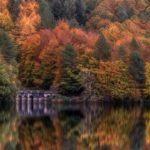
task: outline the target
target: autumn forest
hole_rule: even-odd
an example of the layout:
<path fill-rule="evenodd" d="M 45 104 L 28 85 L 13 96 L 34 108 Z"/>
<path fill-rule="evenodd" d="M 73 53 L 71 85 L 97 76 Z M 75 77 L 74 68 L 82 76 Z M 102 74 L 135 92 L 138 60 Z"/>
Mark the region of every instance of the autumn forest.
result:
<path fill-rule="evenodd" d="M 87 99 L 113 99 L 122 100 L 126 99 L 137 100 L 150 97 L 150 0 L 0 0 L 0 99 L 13 97 L 16 91 L 23 88 L 28 89 L 32 89 L 53 90 L 64 96 L 78 96 Z"/>

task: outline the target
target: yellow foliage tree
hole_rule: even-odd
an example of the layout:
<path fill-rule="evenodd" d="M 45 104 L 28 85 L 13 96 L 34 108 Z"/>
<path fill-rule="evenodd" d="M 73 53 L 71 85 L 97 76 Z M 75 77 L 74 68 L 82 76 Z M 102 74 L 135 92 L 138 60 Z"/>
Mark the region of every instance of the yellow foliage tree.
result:
<path fill-rule="evenodd" d="M 147 98 L 148 97 L 150 96 L 150 63 L 147 62 L 145 66 L 145 72 L 146 80 L 145 85 L 144 94 Z"/>
<path fill-rule="evenodd" d="M 37 14 L 38 10 L 38 5 L 36 1 L 37 0 L 22 0 L 19 6 L 19 15 L 16 22 L 16 31 L 18 36 L 19 34 L 19 41 L 18 41 L 19 43 L 21 39 L 22 40 L 26 38 L 26 36 L 30 35 L 36 32 L 36 28 L 38 24 L 39 26 L 40 21 L 40 17 L 38 13 Z"/>
<path fill-rule="evenodd" d="M 0 0 L 0 28 L 7 30 L 10 30 L 12 28 L 13 24 L 12 20 L 10 16 L 9 12 L 7 8 L 8 2 L 8 0 Z"/>
<path fill-rule="evenodd" d="M 100 70 L 99 68 L 97 75 L 98 73 L 98 80 L 100 87 L 101 94 L 104 96 L 111 96 L 112 98 L 119 99 L 123 99 L 128 97 L 137 98 L 138 98 L 140 94 L 139 95 L 139 91 L 136 87 L 136 86 L 135 82 L 132 79 L 128 71 L 128 66 L 122 61 L 109 61 L 105 62 L 101 61 L 100 64 Z"/>

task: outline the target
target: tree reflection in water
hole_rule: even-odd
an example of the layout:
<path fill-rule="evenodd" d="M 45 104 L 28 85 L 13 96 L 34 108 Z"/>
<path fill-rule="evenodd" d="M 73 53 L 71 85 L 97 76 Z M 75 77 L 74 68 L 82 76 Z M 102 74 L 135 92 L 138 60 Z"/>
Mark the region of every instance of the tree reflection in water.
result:
<path fill-rule="evenodd" d="M 133 127 L 129 138 L 130 138 L 130 145 L 132 150 L 140 150 L 143 145 L 144 145 L 145 141 L 145 118 L 143 116 L 143 111 L 141 111 L 141 114 L 140 112 L 139 117 L 137 121 L 135 122 Z"/>
<path fill-rule="evenodd" d="M 0 149 L 9 150 L 150 150 L 150 113 L 149 109 L 143 108 L 138 107 L 140 106 L 131 107 L 127 107 L 121 106 L 117 107 L 111 106 L 101 106 L 100 104 L 74 105 L 71 107 L 58 106 L 57 104 L 49 106 L 54 110 L 58 112 L 48 115 L 50 116 L 32 117 L 18 117 L 12 113 L 12 111 L 5 110 L 1 111 L 0 116 L 6 119 L 0 120 Z M 71 109 L 74 107 L 75 109 Z"/>
<path fill-rule="evenodd" d="M 17 123 L 17 119 L 18 119 L 16 115 L 14 110 L 15 110 L 13 106 L 14 106 L 12 102 L 11 102 L 7 99 L 3 100 L 0 100 L 0 150 L 16 150 L 16 149 L 18 146 L 18 136 Z"/>

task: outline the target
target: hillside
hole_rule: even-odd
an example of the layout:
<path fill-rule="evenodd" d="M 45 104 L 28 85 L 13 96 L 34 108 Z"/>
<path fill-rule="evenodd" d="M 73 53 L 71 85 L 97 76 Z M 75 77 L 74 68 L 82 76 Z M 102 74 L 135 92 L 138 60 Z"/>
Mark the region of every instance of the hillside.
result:
<path fill-rule="evenodd" d="M 131 49 L 131 44 L 130 44 L 133 38 L 135 38 L 140 48 L 139 48 L 141 53 L 146 60 L 149 60 L 150 54 L 149 52 L 150 48 L 150 30 L 149 32 L 150 24 L 150 2 L 147 0 L 112 0 L 111 2 L 108 0 L 105 0 L 101 1 L 96 3 L 98 3 L 96 7 L 91 14 L 87 23 L 87 27 L 90 29 L 96 30 L 98 32 L 102 32 L 110 43 L 111 45 L 112 50 L 116 52 L 120 46 L 125 46 L 127 51 L 130 53 Z"/>
<path fill-rule="evenodd" d="M 150 81 L 150 64 L 149 60 L 150 56 L 150 0 L 64 0 L 0 0 L 0 5 L 2 8 L 0 11 L 0 27 L 3 33 L 6 37 L 6 42 L 2 39 L 0 44 L 1 52 L 1 64 L 5 64 L 8 69 L 13 68 L 17 70 L 16 60 L 17 60 L 19 72 L 18 79 L 21 83 L 21 88 L 54 89 L 60 94 L 68 96 L 80 96 L 86 98 L 101 98 L 103 99 L 107 97 L 114 99 L 126 99 L 124 98 L 138 99 L 141 97 L 150 97 L 149 93 L 150 89 L 149 85 Z M 16 71 L 14 74 L 15 79 L 12 80 L 12 75 L 9 74 L 12 81 L 17 81 Z"/>
<path fill-rule="evenodd" d="M 8 3 L 7 1 L 0 1 L 0 5 L 2 9 L 1 8 L 0 15 L 0 100 L 3 100 L 8 98 L 13 97 L 17 89 L 18 81 L 18 72 L 16 59 L 17 49 L 15 42 L 11 34 L 10 33 L 11 28 L 12 30 L 13 24 L 9 12 L 6 8 Z"/>

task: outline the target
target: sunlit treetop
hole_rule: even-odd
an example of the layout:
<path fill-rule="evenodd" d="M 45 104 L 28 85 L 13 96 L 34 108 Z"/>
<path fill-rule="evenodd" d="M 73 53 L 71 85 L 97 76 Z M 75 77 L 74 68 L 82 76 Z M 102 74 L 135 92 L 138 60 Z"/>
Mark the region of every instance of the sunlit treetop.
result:
<path fill-rule="evenodd" d="M 7 30 L 11 29 L 12 25 L 13 27 L 13 22 L 12 22 L 10 14 L 7 8 L 8 4 L 8 0 L 0 0 L 0 28 Z"/>
<path fill-rule="evenodd" d="M 40 23 L 40 17 L 38 13 L 37 14 L 38 10 L 38 6 L 39 7 L 36 1 L 34 0 L 22 0 L 20 3 L 19 8 L 19 12 L 18 17 L 16 23 L 16 30 L 17 30 L 19 35 L 24 39 L 27 36 L 32 34 L 36 32 L 36 28 Z"/>

